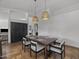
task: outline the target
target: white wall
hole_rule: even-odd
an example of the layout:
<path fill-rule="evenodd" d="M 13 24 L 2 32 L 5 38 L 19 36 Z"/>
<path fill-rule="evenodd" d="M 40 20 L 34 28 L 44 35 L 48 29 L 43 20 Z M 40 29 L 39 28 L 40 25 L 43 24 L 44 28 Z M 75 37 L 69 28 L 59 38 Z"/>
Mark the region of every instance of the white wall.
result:
<path fill-rule="evenodd" d="M 28 14 L 28 13 L 22 11 L 16 10 L 11 10 L 10 13 L 10 19 L 21 20 L 27 20 Z"/>
<path fill-rule="evenodd" d="M 12 10 L 5 8 L 0 8 L 0 29 L 3 28 L 9 29 L 8 28 L 8 22 L 10 19 L 21 20 L 26 20 L 28 16 L 28 14 L 26 12 L 14 9 L 10 9 Z"/>
<path fill-rule="evenodd" d="M 48 31 L 49 29 L 49 21 L 45 21 L 41 19 L 39 19 L 38 28 L 39 35 L 48 36 L 49 35 Z"/>
<path fill-rule="evenodd" d="M 67 45 L 74 46 L 74 47 L 78 47 L 79 49 L 79 10 L 75 10 L 73 11 L 72 11 L 64 13 L 59 14 L 54 16 L 54 15 L 50 17 L 50 20 L 49 18 L 47 25 L 46 22 L 47 21 L 43 21 L 42 23 L 39 23 L 39 27 L 40 31 L 39 29 L 39 34 L 46 35 L 48 35 L 54 37 L 65 39 Z M 43 31 L 42 32 L 42 30 L 43 30 Z"/>
<path fill-rule="evenodd" d="M 74 11 L 62 14 L 55 16 L 54 15 L 50 21 L 50 30 L 49 28 L 50 32 L 49 30 L 50 34 L 54 35 L 52 34 L 55 34 L 55 36 L 61 36 L 61 37 L 66 39 L 68 45 L 72 45 L 73 47 L 73 45 L 77 47 L 79 47 L 79 10 L 76 10 Z"/>
<path fill-rule="evenodd" d="M 8 29 L 8 19 L 9 15 L 8 12 L 3 12 L 5 11 L 1 12 L 0 10 L 0 29 L 3 28 Z"/>
<path fill-rule="evenodd" d="M 8 20 L 0 20 L 0 29 L 8 29 Z"/>

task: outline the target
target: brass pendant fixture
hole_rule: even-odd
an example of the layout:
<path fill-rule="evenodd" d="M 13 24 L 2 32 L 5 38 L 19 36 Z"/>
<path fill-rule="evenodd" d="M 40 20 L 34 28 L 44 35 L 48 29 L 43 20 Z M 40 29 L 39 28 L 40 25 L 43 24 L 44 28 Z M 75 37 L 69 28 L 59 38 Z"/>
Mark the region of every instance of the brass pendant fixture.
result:
<path fill-rule="evenodd" d="M 44 20 L 48 20 L 49 14 L 48 16 L 48 11 L 43 11 L 42 16 L 43 21 Z"/>
<path fill-rule="evenodd" d="M 38 17 L 37 16 L 33 16 L 32 19 L 32 21 L 35 25 L 38 21 Z"/>
<path fill-rule="evenodd" d="M 32 16 L 32 20 L 33 24 L 36 24 L 38 21 L 38 17 L 36 15 L 36 0 L 34 0 L 35 4 L 35 16 Z"/>
<path fill-rule="evenodd" d="M 42 16 L 43 21 L 44 20 L 48 20 L 49 16 L 48 11 L 46 9 L 46 0 L 45 1 L 45 11 L 43 11 Z"/>

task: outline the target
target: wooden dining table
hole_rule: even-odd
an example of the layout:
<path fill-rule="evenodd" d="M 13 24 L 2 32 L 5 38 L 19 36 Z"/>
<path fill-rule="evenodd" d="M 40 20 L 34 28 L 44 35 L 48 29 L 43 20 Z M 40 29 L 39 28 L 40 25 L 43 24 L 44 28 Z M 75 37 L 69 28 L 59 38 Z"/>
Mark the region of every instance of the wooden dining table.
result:
<path fill-rule="evenodd" d="M 27 38 L 31 40 L 39 43 L 44 45 L 45 47 L 45 59 L 48 59 L 48 52 L 47 49 L 49 48 L 47 48 L 49 45 L 57 40 L 57 38 L 51 38 L 47 36 L 26 36 Z"/>

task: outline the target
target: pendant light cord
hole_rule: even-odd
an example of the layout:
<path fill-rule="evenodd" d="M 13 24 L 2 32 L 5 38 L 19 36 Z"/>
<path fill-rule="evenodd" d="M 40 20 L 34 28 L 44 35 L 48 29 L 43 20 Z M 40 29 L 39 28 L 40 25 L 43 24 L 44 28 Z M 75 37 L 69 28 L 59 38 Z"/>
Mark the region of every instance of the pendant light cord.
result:
<path fill-rule="evenodd" d="M 35 4 L 35 12 L 34 13 L 36 17 L 36 0 L 34 0 Z"/>
<path fill-rule="evenodd" d="M 45 1 L 45 11 L 46 9 L 46 0 Z"/>

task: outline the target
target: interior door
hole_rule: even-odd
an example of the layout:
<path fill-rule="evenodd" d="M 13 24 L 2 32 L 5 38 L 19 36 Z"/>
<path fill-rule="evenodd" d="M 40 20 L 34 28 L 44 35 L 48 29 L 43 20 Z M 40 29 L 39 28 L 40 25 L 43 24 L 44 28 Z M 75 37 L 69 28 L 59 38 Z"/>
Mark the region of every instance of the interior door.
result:
<path fill-rule="evenodd" d="M 27 24 L 25 23 L 21 23 L 11 22 L 11 42 L 16 42 L 21 41 L 22 37 L 25 37 L 23 36 L 27 35 Z"/>

